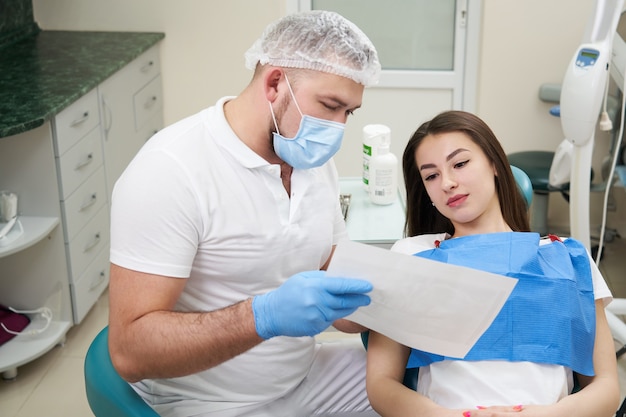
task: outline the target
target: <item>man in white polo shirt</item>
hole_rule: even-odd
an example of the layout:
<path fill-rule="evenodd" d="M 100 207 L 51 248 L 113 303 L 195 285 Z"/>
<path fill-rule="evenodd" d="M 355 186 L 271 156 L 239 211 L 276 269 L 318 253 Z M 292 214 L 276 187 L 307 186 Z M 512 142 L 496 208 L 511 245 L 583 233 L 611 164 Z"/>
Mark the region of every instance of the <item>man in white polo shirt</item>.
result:
<path fill-rule="evenodd" d="M 336 13 L 317 11 L 287 16 L 271 25 L 246 54 L 246 65 L 255 71 L 251 82 L 238 96 L 221 98 L 215 105 L 162 130 L 145 145 L 117 182 L 112 196 L 109 348 L 115 368 L 156 411 L 164 416 L 375 416 L 365 394 L 365 352 L 360 346 L 316 344 L 312 336 L 332 325 L 347 331 L 360 331 L 359 326 L 341 319 L 369 302 L 370 283 L 358 279 L 327 277 L 323 271 L 330 260 L 335 243 L 347 237 L 340 206 L 336 169 L 331 159 L 340 147 L 345 120 L 360 106 L 364 87 L 376 82 L 381 69 L 374 46 L 360 29 Z"/>

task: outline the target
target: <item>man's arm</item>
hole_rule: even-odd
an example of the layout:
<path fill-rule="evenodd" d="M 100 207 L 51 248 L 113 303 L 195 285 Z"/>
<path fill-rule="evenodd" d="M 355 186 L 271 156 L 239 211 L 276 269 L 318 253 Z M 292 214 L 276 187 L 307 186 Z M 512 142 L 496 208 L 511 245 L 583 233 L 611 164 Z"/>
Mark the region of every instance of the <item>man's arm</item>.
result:
<path fill-rule="evenodd" d="M 109 295 L 109 347 L 112 361 L 119 374 L 125 379 L 132 382 L 148 378 L 176 377 L 191 374 L 213 367 L 250 349 L 263 341 L 256 331 L 251 299 L 212 312 L 176 312 L 172 310 L 186 283 L 186 279 L 167 277 L 137 272 L 111 264 Z"/>
<path fill-rule="evenodd" d="M 267 339 L 277 336 L 313 336 L 326 329 L 335 321 L 352 313 L 359 307 L 369 304 L 370 298 L 365 294 L 373 289 L 370 283 L 362 280 L 327 276 L 324 271 L 303 271 L 290 277 L 276 289 L 222 309 L 209 312 L 173 312 L 172 310 L 186 283 L 185 279 L 160 276 L 136 272 L 112 264 L 110 287 L 109 347 L 113 363 L 121 376 L 129 381 L 136 381 L 147 378 L 177 377 L 194 373 L 217 365 L 246 351 Z"/>

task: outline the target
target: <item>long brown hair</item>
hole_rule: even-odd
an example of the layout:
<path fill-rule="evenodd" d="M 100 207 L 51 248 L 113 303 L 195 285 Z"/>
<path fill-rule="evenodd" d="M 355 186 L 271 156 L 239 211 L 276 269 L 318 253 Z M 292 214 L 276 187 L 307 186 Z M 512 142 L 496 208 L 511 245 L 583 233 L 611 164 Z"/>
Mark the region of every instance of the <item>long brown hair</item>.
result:
<path fill-rule="evenodd" d="M 451 132 L 462 132 L 468 135 L 482 150 L 495 168 L 497 174 L 494 178 L 496 191 L 504 220 L 510 226 L 513 231 L 530 231 L 526 203 L 517 185 L 504 150 L 495 135 L 485 122 L 475 115 L 464 111 L 446 111 L 438 115 L 431 120 L 424 123 L 418 128 L 407 143 L 402 159 L 404 180 L 406 188 L 407 213 L 405 227 L 405 236 L 414 236 L 422 234 L 446 232 L 453 235 L 455 230 L 451 221 L 445 217 L 433 206 L 427 193 L 415 160 L 416 152 L 425 136 Z"/>

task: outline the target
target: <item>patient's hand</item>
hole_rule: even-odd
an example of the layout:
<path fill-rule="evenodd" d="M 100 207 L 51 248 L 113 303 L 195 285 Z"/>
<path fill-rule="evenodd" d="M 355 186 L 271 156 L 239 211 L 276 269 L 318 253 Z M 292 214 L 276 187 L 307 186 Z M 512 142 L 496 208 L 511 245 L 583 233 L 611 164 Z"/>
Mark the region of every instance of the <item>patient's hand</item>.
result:
<path fill-rule="evenodd" d="M 491 407 L 477 406 L 477 410 L 467 410 L 462 412 L 463 417 L 504 417 L 511 416 L 512 413 L 518 413 L 525 410 L 525 406 L 521 405 L 515 405 L 513 406 L 489 406 Z"/>
<path fill-rule="evenodd" d="M 563 406 L 557 402 L 556 404 L 548 405 L 527 405 L 499 406 L 483 407 L 477 406 L 477 410 L 467 410 L 462 413 L 462 417 L 514 417 L 517 412 L 519 417 L 546 417 L 571 417 L 571 413 L 567 413 L 568 408 Z"/>

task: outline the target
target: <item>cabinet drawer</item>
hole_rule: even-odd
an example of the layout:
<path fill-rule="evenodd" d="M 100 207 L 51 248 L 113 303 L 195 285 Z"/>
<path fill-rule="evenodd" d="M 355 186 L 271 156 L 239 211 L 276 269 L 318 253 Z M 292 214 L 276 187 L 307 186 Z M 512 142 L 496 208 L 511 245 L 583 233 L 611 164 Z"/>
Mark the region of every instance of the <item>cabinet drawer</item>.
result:
<path fill-rule="evenodd" d="M 83 227 L 98 211 L 101 207 L 105 206 L 107 202 L 104 169 L 101 167 L 93 174 L 67 199 L 62 204 L 68 243 L 69 243 Z"/>
<path fill-rule="evenodd" d="M 137 133 L 140 138 L 143 138 L 145 144 L 152 136 L 162 129 L 164 125 L 163 116 L 162 112 L 159 112 L 151 117 Z"/>
<path fill-rule="evenodd" d="M 67 246 L 70 259 L 70 272 L 71 282 L 76 282 L 88 266 L 93 260 L 102 248 L 109 248 L 109 224 L 108 207 L 103 207 L 94 218 L 94 219 L 87 224 Z"/>
<path fill-rule="evenodd" d="M 66 200 L 78 186 L 82 183 L 102 165 L 102 149 L 100 137 L 100 130 L 96 127 L 90 132 L 74 146 L 63 155 L 57 159 L 60 177 L 61 201 Z"/>
<path fill-rule="evenodd" d="M 109 282 L 109 274 L 110 270 L 109 257 L 109 251 L 105 247 L 100 252 L 80 277 L 77 282 L 70 285 L 73 305 L 73 313 L 75 325 L 80 323 L 91 308 L 95 303 L 106 288 Z"/>
<path fill-rule="evenodd" d="M 94 89 L 80 98 L 58 114 L 54 120 L 56 134 L 55 147 L 55 151 L 57 156 L 63 155 L 69 148 L 99 124 L 99 113 L 97 91 Z"/>
<path fill-rule="evenodd" d="M 135 128 L 138 132 L 152 116 L 158 113 L 162 113 L 162 106 L 163 101 L 162 96 L 161 77 L 159 75 L 134 95 L 133 101 L 135 116 Z"/>
<path fill-rule="evenodd" d="M 140 88 L 145 85 L 155 77 L 160 74 L 160 62 L 158 45 L 155 45 L 130 63 L 119 72 L 123 72 L 128 84 Z"/>

